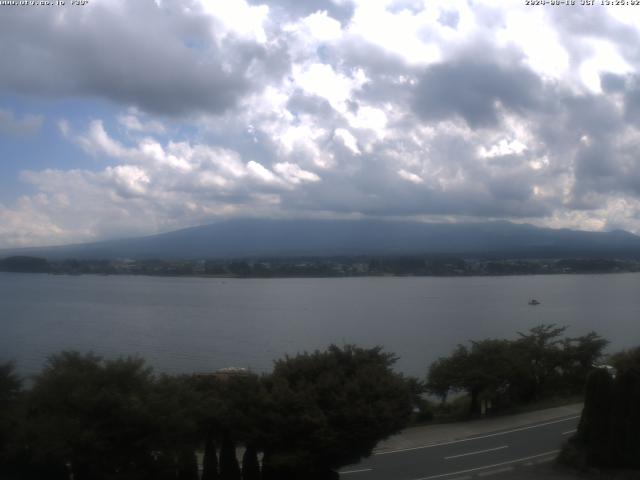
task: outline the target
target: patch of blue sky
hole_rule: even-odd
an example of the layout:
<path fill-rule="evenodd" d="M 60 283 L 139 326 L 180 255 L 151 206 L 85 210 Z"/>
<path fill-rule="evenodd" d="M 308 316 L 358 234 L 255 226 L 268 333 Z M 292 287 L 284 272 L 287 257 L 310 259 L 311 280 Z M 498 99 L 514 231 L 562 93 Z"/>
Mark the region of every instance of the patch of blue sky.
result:
<path fill-rule="evenodd" d="M 40 129 L 31 135 L 0 134 L 0 202 L 7 204 L 21 195 L 31 193 L 31 186 L 20 180 L 20 172 L 26 170 L 37 171 L 47 169 L 69 170 L 73 169 L 98 170 L 104 168 L 104 161 L 98 161 L 84 151 L 76 144 L 62 135 L 57 123 L 63 119 L 67 120 L 75 133 L 84 133 L 92 119 L 105 119 L 105 128 L 110 128 L 115 121 L 115 114 L 120 110 L 106 102 L 98 100 L 88 99 L 49 100 L 41 98 L 33 98 L 10 96 L 0 96 L 0 109 L 11 111 L 15 118 L 20 119 L 27 115 L 42 115 L 43 121 Z"/>

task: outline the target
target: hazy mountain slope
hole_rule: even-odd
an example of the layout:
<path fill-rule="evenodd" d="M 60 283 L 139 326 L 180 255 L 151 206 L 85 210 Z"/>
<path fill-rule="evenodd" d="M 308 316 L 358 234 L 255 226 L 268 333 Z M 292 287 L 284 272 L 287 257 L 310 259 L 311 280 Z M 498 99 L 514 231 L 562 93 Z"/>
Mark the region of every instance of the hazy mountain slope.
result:
<path fill-rule="evenodd" d="M 599 232 L 548 229 L 506 222 L 451 224 L 435 224 L 408 222 L 316 220 L 265 220 L 245 219 L 227 221 L 146 237 L 59 247 L 26 249 L 0 252 L 0 256 L 18 253 L 55 258 L 151 258 L 174 259 L 285 256 L 319 256 L 397 254 L 446 254 L 509 257 L 548 257 L 591 256 L 640 258 L 640 238 L 625 231 Z"/>

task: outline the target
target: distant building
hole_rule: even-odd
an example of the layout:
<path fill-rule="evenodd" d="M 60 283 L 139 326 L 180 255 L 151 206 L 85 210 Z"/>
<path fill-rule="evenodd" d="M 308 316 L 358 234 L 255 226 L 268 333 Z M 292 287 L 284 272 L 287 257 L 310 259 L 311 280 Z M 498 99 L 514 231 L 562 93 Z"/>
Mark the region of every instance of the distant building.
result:
<path fill-rule="evenodd" d="M 196 377 L 209 377 L 224 381 L 234 377 L 242 377 L 249 376 L 253 373 L 249 369 L 241 367 L 227 367 L 215 371 L 210 373 L 203 373 L 195 374 Z"/>

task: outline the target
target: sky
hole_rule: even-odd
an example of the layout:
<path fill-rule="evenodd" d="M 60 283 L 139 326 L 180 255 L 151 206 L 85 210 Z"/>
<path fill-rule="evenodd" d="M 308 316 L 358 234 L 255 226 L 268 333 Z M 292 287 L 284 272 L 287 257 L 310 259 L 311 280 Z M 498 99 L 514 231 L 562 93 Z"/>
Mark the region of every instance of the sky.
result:
<path fill-rule="evenodd" d="M 91 0 L 84 5 L 61 5 L 0 5 L 0 247 L 52 245 L 152 234 L 236 217 L 334 219 L 372 218 L 446 222 L 506 220 L 549 227 L 640 232 L 640 6 L 566 5 L 526 5 L 525 0 L 270 0 Z"/>

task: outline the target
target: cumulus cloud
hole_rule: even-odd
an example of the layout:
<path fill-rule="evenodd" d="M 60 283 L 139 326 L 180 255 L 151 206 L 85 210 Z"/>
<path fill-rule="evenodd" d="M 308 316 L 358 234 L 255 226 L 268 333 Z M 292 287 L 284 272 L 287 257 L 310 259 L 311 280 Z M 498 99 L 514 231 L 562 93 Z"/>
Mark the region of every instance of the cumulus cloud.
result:
<path fill-rule="evenodd" d="M 187 2 L 141 0 L 136 2 L 93 2 L 83 8 L 60 8 L 55 11 L 33 8 L 7 8 L 0 18 L 0 62 L 4 65 L 0 88 L 6 93 L 51 97 L 89 95 L 140 108 L 147 111 L 169 115 L 185 115 L 195 112 L 221 112 L 235 105 L 239 97 L 252 88 L 258 88 L 262 72 L 271 69 L 269 55 L 264 46 L 254 38 L 245 35 L 214 9 L 207 9 L 208 2 L 191 1 Z M 246 26 L 245 16 L 236 23 Z"/>
<path fill-rule="evenodd" d="M 84 107 L 57 122 L 62 141 L 71 143 L 88 158 L 86 165 L 72 170 L 59 167 L 52 154 L 50 168 L 23 172 L 20 178 L 34 191 L 0 206 L 0 244 L 51 243 L 148 233 L 204 223 L 220 217 L 255 215 L 261 216 L 414 218 L 419 220 L 508 219 L 545 225 L 597 229 L 621 227 L 640 232 L 640 162 L 640 79 L 636 11 L 598 8 L 534 9 L 492 1 L 326 0 L 319 2 L 279 0 L 232 0 L 222 3 L 141 0 L 92 4 L 86 9 L 9 9 L 0 19 L 0 60 L 6 67 L 0 80 L 2 93 L 31 98 L 73 98 Z M 42 118 L 21 117 L 0 109 L 0 132 L 37 129 Z M 110 101 L 115 113 L 86 114 L 96 98 Z"/>

